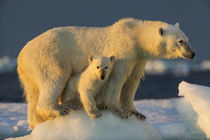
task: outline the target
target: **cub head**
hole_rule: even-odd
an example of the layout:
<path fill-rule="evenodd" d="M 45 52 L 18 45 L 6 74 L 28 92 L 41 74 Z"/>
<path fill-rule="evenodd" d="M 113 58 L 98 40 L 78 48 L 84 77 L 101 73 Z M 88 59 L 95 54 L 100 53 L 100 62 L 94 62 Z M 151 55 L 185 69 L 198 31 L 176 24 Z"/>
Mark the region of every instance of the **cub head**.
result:
<path fill-rule="evenodd" d="M 162 55 L 163 58 L 169 58 L 167 59 L 174 58 L 180 58 L 189 59 L 193 59 L 195 55 L 195 53 L 192 49 L 188 41 L 188 39 L 186 35 L 184 34 L 180 28 L 179 22 L 174 25 L 167 24 L 169 25 L 165 27 L 160 27 L 158 32 L 161 39 L 161 44 L 163 48 Z"/>
<path fill-rule="evenodd" d="M 92 72 L 94 72 L 95 73 L 97 78 L 101 80 L 107 80 L 105 79 L 109 78 L 110 74 L 112 70 L 113 65 L 115 60 L 115 57 L 114 56 L 108 57 L 103 56 L 99 56 L 93 57 L 95 56 L 90 56 L 88 57 L 89 61 L 89 65 L 91 68 Z"/>

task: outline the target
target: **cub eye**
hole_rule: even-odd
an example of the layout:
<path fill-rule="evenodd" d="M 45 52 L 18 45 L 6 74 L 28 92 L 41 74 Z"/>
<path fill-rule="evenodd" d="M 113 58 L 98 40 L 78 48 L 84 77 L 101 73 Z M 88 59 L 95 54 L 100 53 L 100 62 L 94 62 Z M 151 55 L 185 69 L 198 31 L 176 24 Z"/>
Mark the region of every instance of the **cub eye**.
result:
<path fill-rule="evenodd" d="M 183 44 L 185 42 L 182 40 L 177 41 L 181 44 Z"/>
<path fill-rule="evenodd" d="M 97 69 L 99 69 L 99 66 L 97 66 Z"/>
<path fill-rule="evenodd" d="M 108 66 L 106 66 L 105 69 L 108 69 Z"/>

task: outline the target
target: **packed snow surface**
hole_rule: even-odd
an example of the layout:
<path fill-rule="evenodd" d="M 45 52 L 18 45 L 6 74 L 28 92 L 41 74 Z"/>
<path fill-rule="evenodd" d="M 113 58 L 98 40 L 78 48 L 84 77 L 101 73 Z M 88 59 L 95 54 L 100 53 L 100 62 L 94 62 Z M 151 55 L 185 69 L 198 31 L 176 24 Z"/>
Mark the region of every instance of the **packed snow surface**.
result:
<path fill-rule="evenodd" d="M 195 112 L 196 112 L 197 118 L 191 118 L 187 117 L 188 120 L 195 123 L 206 133 L 208 139 L 209 137 L 210 139 L 210 87 L 200 86 L 201 85 L 190 84 L 186 82 L 182 81 L 179 85 L 179 94 L 180 96 L 184 96 L 184 98 L 192 107 Z M 186 114 L 185 116 L 187 116 Z"/>
<path fill-rule="evenodd" d="M 138 120 L 134 117 L 132 117 L 126 121 L 121 119 L 120 119 L 111 113 L 107 111 L 103 112 L 103 116 L 97 119 L 92 119 L 88 117 L 84 111 L 73 112 L 71 115 L 64 117 L 58 117 L 52 121 L 48 121 L 39 125 L 32 131 L 31 135 L 19 138 L 22 140 L 29 140 L 27 139 L 34 140 L 56 140 L 60 139 L 65 140 L 65 139 L 74 140 L 106 140 L 110 139 L 113 140 L 117 139 L 124 140 L 130 139 L 137 140 L 141 139 L 148 140 L 157 139 L 155 140 L 160 140 L 162 139 L 160 135 L 153 126 L 146 121 L 142 121 Z"/>
<path fill-rule="evenodd" d="M 108 111 L 103 111 L 103 116 L 97 119 L 92 119 L 83 111 L 71 112 L 67 117 L 59 117 L 54 120 L 45 122 L 36 126 L 32 132 L 27 123 L 27 105 L 23 103 L 0 103 L 0 139 L 10 138 L 11 139 L 37 139 L 41 140 L 66 139 L 82 139 L 86 140 L 93 139 L 161 139 L 193 140 L 191 139 L 200 140 L 205 140 L 210 138 L 210 87 L 206 87 L 187 83 L 188 82 L 181 82 L 179 86 L 179 95 L 185 97 L 171 99 L 151 100 L 143 100 L 135 101 L 135 105 L 138 110 L 147 117 L 146 121 L 142 121 L 137 119 L 133 116 L 127 120 L 122 120 Z"/>
<path fill-rule="evenodd" d="M 27 108 L 26 104 L 22 103 L 0 103 L 0 140 L 9 137 L 15 137 L 28 134 L 30 131 L 29 126 L 28 128 L 27 117 Z"/>
<path fill-rule="evenodd" d="M 68 135 L 80 138 L 85 136 L 88 138 L 92 137 L 102 139 L 106 133 L 106 139 L 114 133 L 115 139 L 119 137 L 123 139 L 122 136 L 130 136 L 129 139 L 140 134 L 144 133 L 140 138 L 146 138 L 149 131 L 152 137 L 156 135 L 158 137 L 154 139 L 160 138 L 160 135 L 163 139 L 192 140 L 190 139 L 202 140 L 206 140 L 206 135 L 200 128 L 185 120 L 184 113 L 191 115 L 190 118 L 195 118 L 196 113 L 192 109 L 191 104 L 187 109 L 185 106 L 185 111 L 180 115 L 178 110 L 177 112 L 177 108 L 181 108 L 183 112 L 183 107 L 186 103 L 185 99 L 181 98 L 177 98 L 175 99 L 147 100 L 143 100 L 135 101 L 135 105 L 138 110 L 147 117 L 147 121 L 143 122 L 139 120 L 136 120 L 134 116 L 127 120 L 122 120 L 108 112 L 107 111 L 103 112 L 102 118 L 96 119 L 91 119 L 83 112 L 76 112 L 71 114 L 65 118 L 59 118 L 55 121 L 49 121 L 45 123 L 39 125 L 34 129 L 32 133 L 28 126 L 26 119 L 26 113 L 27 109 L 26 104 L 10 104 L 0 103 L 0 116 L 1 120 L 0 129 L 0 139 L 15 137 L 18 139 L 35 138 L 40 138 L 40 140 L 43 135 L 43 138 L 52 137 L 57 139 L 59 133 L 62 138 Z M 65 135 L 61 133 L 67 132 Z M 18 136 L 25 136 L 19 138 Z"/>

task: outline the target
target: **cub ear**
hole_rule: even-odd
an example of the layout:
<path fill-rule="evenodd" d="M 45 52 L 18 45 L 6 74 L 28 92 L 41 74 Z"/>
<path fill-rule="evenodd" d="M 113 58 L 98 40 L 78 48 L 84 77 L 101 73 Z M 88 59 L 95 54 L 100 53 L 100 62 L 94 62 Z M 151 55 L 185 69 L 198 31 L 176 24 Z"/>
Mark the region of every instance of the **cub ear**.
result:
<path fill-rule="evenodd" d="M 95 58 L 92 56 L 88 56 L 88 60 L 90 64 L 93 60 Z"/>
<path fill-rule="evenodd" d="M 160 37 L 161 35 L 162 37 L 164 33 L 164 29 L 160 27 L 159 30 Z"/>
<path fill-rule="evenodd" d="M 180 24 L 178 22 L 174 25 L 179 28 L 180 28 Z"/>
<path fill-rule="evenodd" d="M 111 56 L 110 59 L 112 63 L 115 59 L 115 56 Z"/>

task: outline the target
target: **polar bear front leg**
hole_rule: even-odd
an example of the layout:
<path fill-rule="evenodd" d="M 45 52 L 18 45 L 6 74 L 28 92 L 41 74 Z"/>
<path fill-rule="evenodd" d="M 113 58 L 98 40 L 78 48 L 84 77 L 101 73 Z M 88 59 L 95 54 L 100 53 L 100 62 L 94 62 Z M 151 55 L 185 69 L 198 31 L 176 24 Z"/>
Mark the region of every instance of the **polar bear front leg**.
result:
<path fill-rule="evenodd" d="M 84 108 L 87 113 L 89 117 L 93 118 L 97 118 L 101 116 L 102 115 L 100 111 L 101 110 L 98 110 L 96 106 L 96 102 L 93 94 L 91 91 L 80 91 L 80 98 Z"/>
<path fill-rule="evenodd" d="M 134 98 L 138 87 L 140 83 L 140 77 L 138 78 L 133 78 L 135 77 L 131 78 L 127 81 L 123 87 L 122 93 L 121 96 L 121 102 L 124 108 L 129 110 L 131 114 L 135 115 L 138 118 L 145 121 L 146 117 L 140 113 L 135 109 L 134 102 Z"/>
<path fill-rule="evenodd" d="M 123 89 L 121 95 L 121 102 L 126 109 L 130 110 L 131 114 L 134 114 L 138 118 L 144 120 L 146 119 L 146 117 L 137 111 L 134 106 L 134 98 L 138 87 L 140 83 L 140 79 L 144 77 L 144 69 L 146 64 L 146 60 L 141 60 L 136 64 L 129 77 L 125 84 L 124 83 Z"/>
<path fill-rule="evenodd" d="M 123 86 L 126 80 L 127 76 L 127 67 L 123 67 L 129 65 L 124 64 L 124 66 L 122 62 L 120 63 L 115 63 L 112 73 L 110 77 L 110 79 L 107 86 L 107 89 L 105 89 L 105 93 L 104 94 L 105 98 L 104 102 L 105 106 L 109 109 L 115 114 L 119 116 L 123 119 L 127 119 L 129 115 L 130 112 L 129 112 L 122 107 L 121 104 L 120 100 L 121 92 Z"/>

